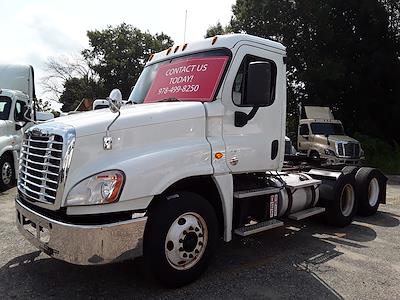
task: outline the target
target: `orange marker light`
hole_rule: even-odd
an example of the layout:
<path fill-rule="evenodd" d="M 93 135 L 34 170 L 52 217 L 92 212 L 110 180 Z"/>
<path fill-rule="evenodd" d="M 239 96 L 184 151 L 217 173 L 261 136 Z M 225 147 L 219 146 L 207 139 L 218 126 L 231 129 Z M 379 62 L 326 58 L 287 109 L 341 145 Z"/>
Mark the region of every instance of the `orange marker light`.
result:
<path fill-rule="evenodd" d="M 216 154 L 215 152 L 215 157 L 216 159 L 220 159 L 223 158 L 224 155 L 222 154 L 224 153 L 218 152 Z"/>

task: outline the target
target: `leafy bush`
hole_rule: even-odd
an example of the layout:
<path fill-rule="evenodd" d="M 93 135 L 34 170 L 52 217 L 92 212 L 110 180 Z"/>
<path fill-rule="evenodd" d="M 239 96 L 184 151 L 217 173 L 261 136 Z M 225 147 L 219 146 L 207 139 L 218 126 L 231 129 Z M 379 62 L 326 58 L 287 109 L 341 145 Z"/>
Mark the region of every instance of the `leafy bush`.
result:
<path fill-rule="evenodd" d="M 400 174 L 400 146 L 395 141 L 391 144 L 381 139 L 360 134 L 355 134 L 355 138 L 361 142 L 362 148 L 365 153 L 365 160 L 364 165 L 378 168 L 387 174 Z"/>

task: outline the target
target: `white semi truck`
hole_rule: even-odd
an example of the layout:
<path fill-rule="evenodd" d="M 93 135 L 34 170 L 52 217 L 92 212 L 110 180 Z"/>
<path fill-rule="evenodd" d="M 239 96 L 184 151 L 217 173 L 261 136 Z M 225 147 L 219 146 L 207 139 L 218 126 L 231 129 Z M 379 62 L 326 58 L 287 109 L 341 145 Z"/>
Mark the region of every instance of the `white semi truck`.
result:
<path fill-rule="evenodd" d="M 136 105 L 122 106 L 121 99 L 113 92 L 110 96 L 110 109 L 104 109 L 63 117 L 30 128 L 25 134 L 21 156 L 16 204 L 17 226 L 26 239 L 50 256 L 75 264 L 103 264 L 144 255 L 147 266 L 158 279 L 169 286 L 180 286 L 195 280 L 205 269 L 220 237 L 227 242 L 238 236 L 245 236 L 282 226 L 287 219 L 300 220 L 316 214 L 325 214 L 325 220 L 334 225 L 343 226 L 350 224 L 356 213 L 370 215 L 376 212 L 380 203 L 385 203 L 386 179 L 378 170 L 370 168 L 347 167 L 341 171 L 305 168 L 282 170 L 284 156 L 286 119 L 286 48 L 279 43 L 249 35 L 233 34 L 176 46 L 151 56 L 128 99 Z"/>
<path fill-rule="evenodd" d="M 27 65 L 0 64 L 0 173 L 0 190 L 5 190 L 14 185 L 18 169 L 18 163 L 24 130 L 33 124 L 32 120 L 26 119 L 26 111 L 29 107 L 32 111 L 35 96 L 34 73 L 33 66 Z M 35 111 L 32 115 L 32 119 L 44 121 L 55 117 L 50 113 Z"/>

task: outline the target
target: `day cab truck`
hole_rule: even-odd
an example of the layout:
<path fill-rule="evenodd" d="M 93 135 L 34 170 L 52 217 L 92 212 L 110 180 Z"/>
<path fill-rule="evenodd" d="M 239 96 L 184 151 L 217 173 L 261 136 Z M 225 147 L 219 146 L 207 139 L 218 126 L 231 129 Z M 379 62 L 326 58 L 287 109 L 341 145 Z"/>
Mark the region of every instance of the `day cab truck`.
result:
<path fill-rule="evenodd" d="M 340 171 L 317 169 L 283 169 L 286 120 L 286 48 L 279 43 L 250 35 L 232 34 L 172 47 L 150 57 L 129 98 L 134 105 L 122 106 L 122 99 L 114 90 L 109 97 L 110 109 L 101 109 L 60 118 L 32 127 L 26 132 L 23 142 L 26 151 L 21 154 L 16 207 L 17 225 L 20 231 L 31 243 L 50 256 L 75 264 L 89 265 L 110 263 L 143 255 L 148 268 L 163 283 L 170 286 L 181 286 L 194 280 L 205 270 L 220 238 L 226 241 L 283 226 L 287 219 L 298 220 L 318 214 L 326 214 L 323 219 L 336 226 L 345 226 L 351 223 L 356 213 L 370 215 L 376 212 L 380 203 L 385 203 L 386 179 L 377 169 L 348 167 Z"/>
<path fill-rule="evenodd" d="M 312 159 L 323 162 L 326 166 L 345 165 L 360 165 L 364 157 L 364 153 L 359 142 L 345 133 L 343 126 L 340 120 L 335 119 L 329 107 L 305 106 L 304 109 L 306 117 L 300 120 L 298 130 L 298 151 L 303 154 Z"/>
<path fill-rule="evenodd" d="M 29 107 L 32 112 L 35 97 L 34 72 L 33 67 L 29 65 L 0 64 L 0 173 L 0 190 L 6 190 L 13 186 L 18 172 L 18 162 L 20 154 L 23 134 L 25 129 L 32 125 L 35 120 L 45 121 L 55 117 L 50 113 L 35 111 L 32 115 L 34 120 L 26 119 L 26 112 Z"/>

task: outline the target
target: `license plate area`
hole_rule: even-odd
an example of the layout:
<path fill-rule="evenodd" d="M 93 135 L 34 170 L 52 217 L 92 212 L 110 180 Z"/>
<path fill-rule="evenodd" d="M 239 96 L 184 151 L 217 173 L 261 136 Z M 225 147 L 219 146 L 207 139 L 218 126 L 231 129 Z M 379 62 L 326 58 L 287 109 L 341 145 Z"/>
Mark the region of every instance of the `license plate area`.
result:
<path fill-rule="evenodd" d="M 42 243 L 47 244 L 50 240 L 50 232 L 51 224 L 47 227 L 42 224 L 39 224 L 36 222 L 23 215 L 20 211 L 17 210 L 17 220 L 22 228 L 36 239 Z"/>

